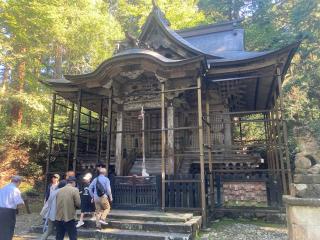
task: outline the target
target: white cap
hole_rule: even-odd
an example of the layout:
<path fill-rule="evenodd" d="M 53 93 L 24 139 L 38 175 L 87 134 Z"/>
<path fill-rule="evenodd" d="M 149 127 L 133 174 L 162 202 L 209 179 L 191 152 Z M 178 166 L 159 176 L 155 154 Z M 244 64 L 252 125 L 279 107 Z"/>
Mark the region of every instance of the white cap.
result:
<path fill-rule="evenodd" d="M 90 173 L 86 173 L 83 178 L 85 180 L 91 180 L 92 178 L 92 174 Z"/>

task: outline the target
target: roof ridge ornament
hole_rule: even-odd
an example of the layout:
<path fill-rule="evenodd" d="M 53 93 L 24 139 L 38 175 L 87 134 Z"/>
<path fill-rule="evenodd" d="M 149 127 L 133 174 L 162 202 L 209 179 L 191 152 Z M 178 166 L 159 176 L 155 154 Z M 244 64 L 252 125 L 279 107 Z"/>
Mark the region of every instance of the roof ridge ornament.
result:
<path fill-rule="evenodd" d="M 171 25 L 170 21 L 166 18 L 164 13 L 159 7 L 156 2 L 156 0 L 152 0 L 153 10 L 152 8 L 152 13 L 156 14 L 159 18 L 161 22 L 162 21 L 165 25 L 169 26 Z"/>

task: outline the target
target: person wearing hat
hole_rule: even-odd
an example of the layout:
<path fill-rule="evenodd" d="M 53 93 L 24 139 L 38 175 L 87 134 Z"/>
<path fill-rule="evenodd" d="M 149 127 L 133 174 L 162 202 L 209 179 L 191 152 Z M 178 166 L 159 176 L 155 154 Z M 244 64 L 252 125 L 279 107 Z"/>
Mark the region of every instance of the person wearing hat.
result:
<path fill-rule="evenodd" d="M 96 171 L 94 177 L 95 178 L 99 176 L 100 174 L 100 170 L 101 168 L 105 168 L 107 166 L 101 162 L 98 162 L 96 165 Z"/>
<path fill-rule="evenodd" d="M 67 232 L 70 240 L 77 240 L 77 231 L 75 222 L 76 214 L 76 209 L 80 207 L 81 202 L 80 198 L 79 191 L 76 187 L 76 177 L 70 176 L 67 180 L 67 185 L 59 190 L 57 194 L 56 201 L 56 218 L 55 216 L 56 224 L 56 240 L 63 240 L 66 232 Z"/>
<path fill-rule="evenodd" d="M 80 191 L 81 203 L 81 211 L 80 218 L 76 226 L 78 228 L 84 225 L 83 219 L 85 213 L 91 213 L 95 211 L 95 209 L 94 204 L 89 192 L 89 186 L 91 182 L 92 176 L 92 174 L 90 173 L 86 173 L 83 178 L 83 183 Z"/>
<path fill-rule="evenodd" d="M 51 182 L 48 186 L 46 192 L 45 198 L 45 202 L 49 199 L 50 195 L 57 187 L 58 186 L 60 177 L 59 174 L 54 174 L 53 176 L 52 174 Z"/>
<path fill-rule="evenodd" d="M 22 177 L 18 176 L 13 176 L 10 181 L 12 182 L 0 189 L 0 234 L 1 240 L 10 240 L 13 238 L 14 230 L 16 222 L 16 218 L 17 208 L 25 204 L 21 196 L 21 192 L 18 188 L 22 181 Z"/>

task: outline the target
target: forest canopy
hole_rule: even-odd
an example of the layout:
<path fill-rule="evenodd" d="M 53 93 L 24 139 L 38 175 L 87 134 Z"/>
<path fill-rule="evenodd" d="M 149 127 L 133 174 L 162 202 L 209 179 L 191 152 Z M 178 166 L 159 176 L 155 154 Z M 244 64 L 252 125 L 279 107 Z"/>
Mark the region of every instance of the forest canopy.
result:
<path fill-rule="evenodd" d="M 77 74 L 91 72 L 104 60 L 112 56 L 118 42 L 124 39 L 127 33 L 136 37 L 152 8 L 152 0 L 14 0 L 1 0 L 0 6 L 0 145 L 14 144 L 26 144 L 32 147 L 41 145 L 46 146 L 50 124 L 51 91 L 40 82 L 49 78 L 61 78 L 63 74 Z M 320 137 L 320 110 L 320 4 L 318 0 L 160 0 L 156 2 L 170 22 L 173 29 L 180 29 L 230 20 L 243 19 L 242 24 L 246 31 L 246 48 L 250 51 L 256 51 L 277 49 L 298 39 L 304 39 L 292 63 L 284 83 L 285 105 L 286 117 L 289 122 L 289 133 L 297 122 L 309 125 Z"/>

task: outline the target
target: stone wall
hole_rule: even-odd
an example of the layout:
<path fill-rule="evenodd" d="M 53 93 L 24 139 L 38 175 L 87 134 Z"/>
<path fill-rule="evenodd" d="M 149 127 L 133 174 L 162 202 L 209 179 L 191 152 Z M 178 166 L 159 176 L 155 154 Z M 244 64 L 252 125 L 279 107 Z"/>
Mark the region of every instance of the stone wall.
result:
<path fill-rule="evenodd" d="M 262 206 L 267 205 L 267 200 L 266 183 L 261 181 L 251 182 L 253 181 L 247 182 L 242 182 L 223 182 L 223 195 L 224 205 L 247 206 Z"/>

